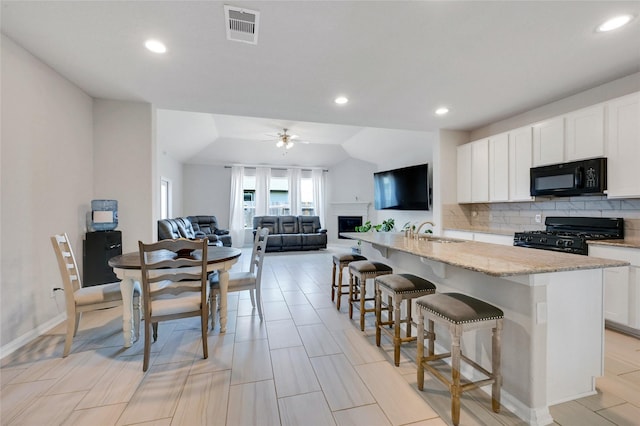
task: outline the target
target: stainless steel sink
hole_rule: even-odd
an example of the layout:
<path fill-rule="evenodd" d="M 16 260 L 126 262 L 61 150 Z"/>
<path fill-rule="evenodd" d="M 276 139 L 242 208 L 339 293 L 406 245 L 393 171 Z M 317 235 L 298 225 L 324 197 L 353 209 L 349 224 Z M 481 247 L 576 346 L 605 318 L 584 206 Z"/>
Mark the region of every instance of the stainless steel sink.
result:
<path fill-rule="evenodd" d="M 437 243 L 459 243 L 466 242 L 466 240 L 455 239 L 439 237 L 430 235 L 428 234 L 415 234 L 416 238 L 421 239 L 423 239 L 430 242 Z"/>

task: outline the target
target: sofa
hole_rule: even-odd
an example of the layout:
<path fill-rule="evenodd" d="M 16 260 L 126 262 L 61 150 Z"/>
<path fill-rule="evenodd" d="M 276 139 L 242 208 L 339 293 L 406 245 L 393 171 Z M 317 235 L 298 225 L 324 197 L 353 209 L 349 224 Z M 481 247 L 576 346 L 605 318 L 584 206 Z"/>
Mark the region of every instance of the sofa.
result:
<path fill-rule="evenodd" d="M 182 238 L 195 239 L 207 239 L 211 245 L 217 245 L 220 243 L 224 246 L 230 247 L 232 243 L 231 237 L 228 230 L 219 228 L 217 220 L 215 216 L 190 216 L 171 219 L 162 219 L 158 221 L 158 240 Z"/>
<path fill-rule="evenodd" d="M 320 220 L 318 216 L 255 216 L 253 219 L 253 229 L 254 235 L 258 228 L 269 228 L 269 235 L 266 248 L 266 252 L 275 252 L 324 249 L 327 247 L 327 230 L 321 228 Z"/>

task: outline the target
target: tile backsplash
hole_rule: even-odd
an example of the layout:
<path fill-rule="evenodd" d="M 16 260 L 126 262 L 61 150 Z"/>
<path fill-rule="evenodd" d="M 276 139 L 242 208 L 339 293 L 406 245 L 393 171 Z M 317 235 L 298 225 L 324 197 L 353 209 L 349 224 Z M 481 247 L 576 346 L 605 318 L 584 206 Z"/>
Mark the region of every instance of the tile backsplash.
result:
<path fill-rule="evenodd" d="M 501 203 L 459 204 L 443 205 L 443 228 L 493 231 L 497 233 L 508 233 L 526 230 L 543 230 L 545 218 L 549 216 L 623 217 L 625 221 L 625 237 L 640 238 L 640 199 L 624 199 L 616 200 L 608 199 L 604 196 L 582 196 L 565 198 L 545 197 L 538 197 L 532 202 Z M 541 222 L 535 222 L 538 214 Z"/>

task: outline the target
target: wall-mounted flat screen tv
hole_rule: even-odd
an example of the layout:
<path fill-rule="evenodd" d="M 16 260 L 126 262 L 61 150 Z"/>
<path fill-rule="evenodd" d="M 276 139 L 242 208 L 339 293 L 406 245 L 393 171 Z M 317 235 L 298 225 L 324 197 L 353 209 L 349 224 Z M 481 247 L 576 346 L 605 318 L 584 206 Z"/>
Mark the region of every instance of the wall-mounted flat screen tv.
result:
<path fill-rule="evenodd" d="M 395 210 L 429 210 L 429 203 L 430 197 L 428 171 L 428 164 L 407 167 L 374 173 L 374 204 L 376 210 L 392 209 Z"/>

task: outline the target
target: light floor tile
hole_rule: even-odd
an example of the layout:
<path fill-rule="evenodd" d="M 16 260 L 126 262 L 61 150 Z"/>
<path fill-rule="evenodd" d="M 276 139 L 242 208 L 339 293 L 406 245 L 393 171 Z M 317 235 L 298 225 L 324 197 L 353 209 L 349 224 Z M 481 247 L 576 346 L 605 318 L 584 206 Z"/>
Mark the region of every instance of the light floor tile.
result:
<path fill-rule="evenodd" d="M 230 378 L 231 374 L 230 370 L 211 373 L 188 375 L 184 389 L 179 399 L 175 414 L 173 417 L 172 426 L 210 425 L 214 426 L 218 425 L 223 426 L 226 424 L 226 414 L 228 398 L 228 390 L 230 386 Z"/>
<path fill-rule="evenodd" d="M 314 324 L 321 324 L 322 322 L 320 318 L 317 314 L 314 308 L 311 305 L 307 304 L 305 305 L 289 305 L 289 309 L 292 317 L 296 325 L 299 326 Z"/>
<path fill-rule="evenodd" d="M 229 405 L 226 425 L 243 426 L 275 426 L 280 425 L 280 419 L 278 411 L 278 404 L 273 379 L 230 386 L 229 395 Z"/>
<path fill-rule="evenodd" d="M 597 412 L 600 415 L 615 424 L 621 426 L 637 426 L 640 422 L 640 407 L 638 407 L 628 403 L 614 406 Z"/>
<path fill-rule="evenodd" d="M 223 333 L 225 334 L 210 334 L 208 337 L 208 349 L 209 355 L 207 359 L 196 357 L 191 368 L 190 374 L 198 374 L 232 369 L 235 334 Z"/>
<path fill-rule="evenodd" d="M 556 422 L 562 425 L 598 426 L 612 426 L 616 423 L 611 422 L 598 414 L 588 409 L 582 405 L 574 401 L 550 407 L 550 413 Z"/>
<path fill-rule="evenodd" d="M 291 316 L 287 306 L 286 302 L 282 301 L 275 302 L 263 302 L 263 314 L 266 321 L 276 321 L 280 320 L 291 319 Z"/>
<path fill-rule="evenodd" d="M 33 402 L 33 406 L 26 409 L 11 422 L 12 425 L 23 425 L 27 426 L 36 425 L 53 425 L 62 424 L 71 413 L 80 400 L 83 398 L 86 392 L 81 391 L 52 395 L 46 395 L 39 397 Z"/>
<path fill-rule="evenodd" d="M 24 411 L 38 406 L 36 403 L 37 398 L 45 392 L 56 383 L 57 379 L 50 379 L 41 381 L 33 382 L 10 384 L 2 389 L 0 406 L 2 410 L 0 420 L 3 425 L 8 423 Z"/>
<path fill-rule="evenodd" d="M 261 340 L 254 340 L 243 342 L 236 342 L 235 344 L 232 371 L 232 377 L 231 381 L 232 385 L 237 384 L 265 380 L 273 378 L 269 348 L 269 342 L 265 339 Z"/>
<path fill-rule="evenodd" d="M 340 347 L 345 355 L 353 365 L 358 365 L 386 360 L 385 354 L 378 348 L 370 343 L 364 335 L 358 330 L 352 328 L 350 329 L 333 331 L 332 335 L 334 339 Z"/>
<path fill-rule="evenodd" d="M 267 338 L 266 321 L 261 321 L 257 315 L 255 316 L 240 316 L 236 318 L 235 339 L 237 342 L 250 340 L 265 339 Z"/>
<path fill-rule="evenodd" d="M 354 367 L 367 387 L 371 392 L 386 415 L 394 425 L 399 424 L 405 424 L 422 420 L 438 417 L 437 413 L 418 396 L 413 388 L 400 376 L 394 371 L 395 367 L 386 361 L 382 362 L 365 364 Z"/>
<path fill-rule="evenodd" d="M 122 403 L 120 404 L 108 405 L 84 409 L 75 409 L 63 423 L 66 426 L 76 426 L 95 425 L 106 426 L 115 425 L 118 419 L 126 407 L 126 403 Z"/>
<path fill-rule="evenodd" d="M 377 404 L 371 404 L 373 405 L 368 405 L 334 412 L 334 416 L 336 420 L 336 424 L 339 426 L 358 426 L 362 425 L 375 426 L 391 426 L 390 422 L 386 417 L 383 412 Z"/>
<path fill-rule="evenodd" d="M 279 398 L 321 390 L 321 389 L 304 347 L 298 346 L 296 347 L 284 348 L 271 351 L 271 355 L 276 391 Z"/>
<path fill-rule="evenodd" d="M 278 399 L 281 416 L 281 425 L 286 426 L 296 426 L 300 425 L 311 426 L 328 426 L 336 424 L 327 404 L 322 392 L 315 392 Z M 312 413 L 309 411 L 312 407 Z"/>
<path fill-rule="evenodd" d="M 302 305 L 311 306 L 308 300 L 303 292 L 298 290 L 299 291 L 283 291 L 282 294 L 288 306 L 290 307 L 298 305 Z"/>
<path fill-rule="evenodd" d="M 267 332 L 269 341 L 269 345 L 272 350 L 280 348 L 298 346 L 303 345 L 292 318 L 287 320 L 271 321 L 267 322 Z"/>
<path fill-rule="evenodd" d="M 311 358 L 311 362 L 332 411 L 340 410 L 357 406 L 375 403 L 376 401 L 349 362 L 343 354 L 333 355 Z"/>
<path fill-rule="evenodd" d="M 328 329 L 322 324 L 315 325 L 299 326 L 298 330 L 309 357 L 327 355 L 341 353 L 341 350 L 338 344 L 336 343 Z"/>
<path fill-rule="evenodd" d="M 150 367 L 143 382 L 138 389 L 117 423 L 120 425 L 126 425 L 161 419 L 173 416 L 179 396 L 181 393 L 191 366 L 190 362 L 170 364 L 162 364 Z"/>

